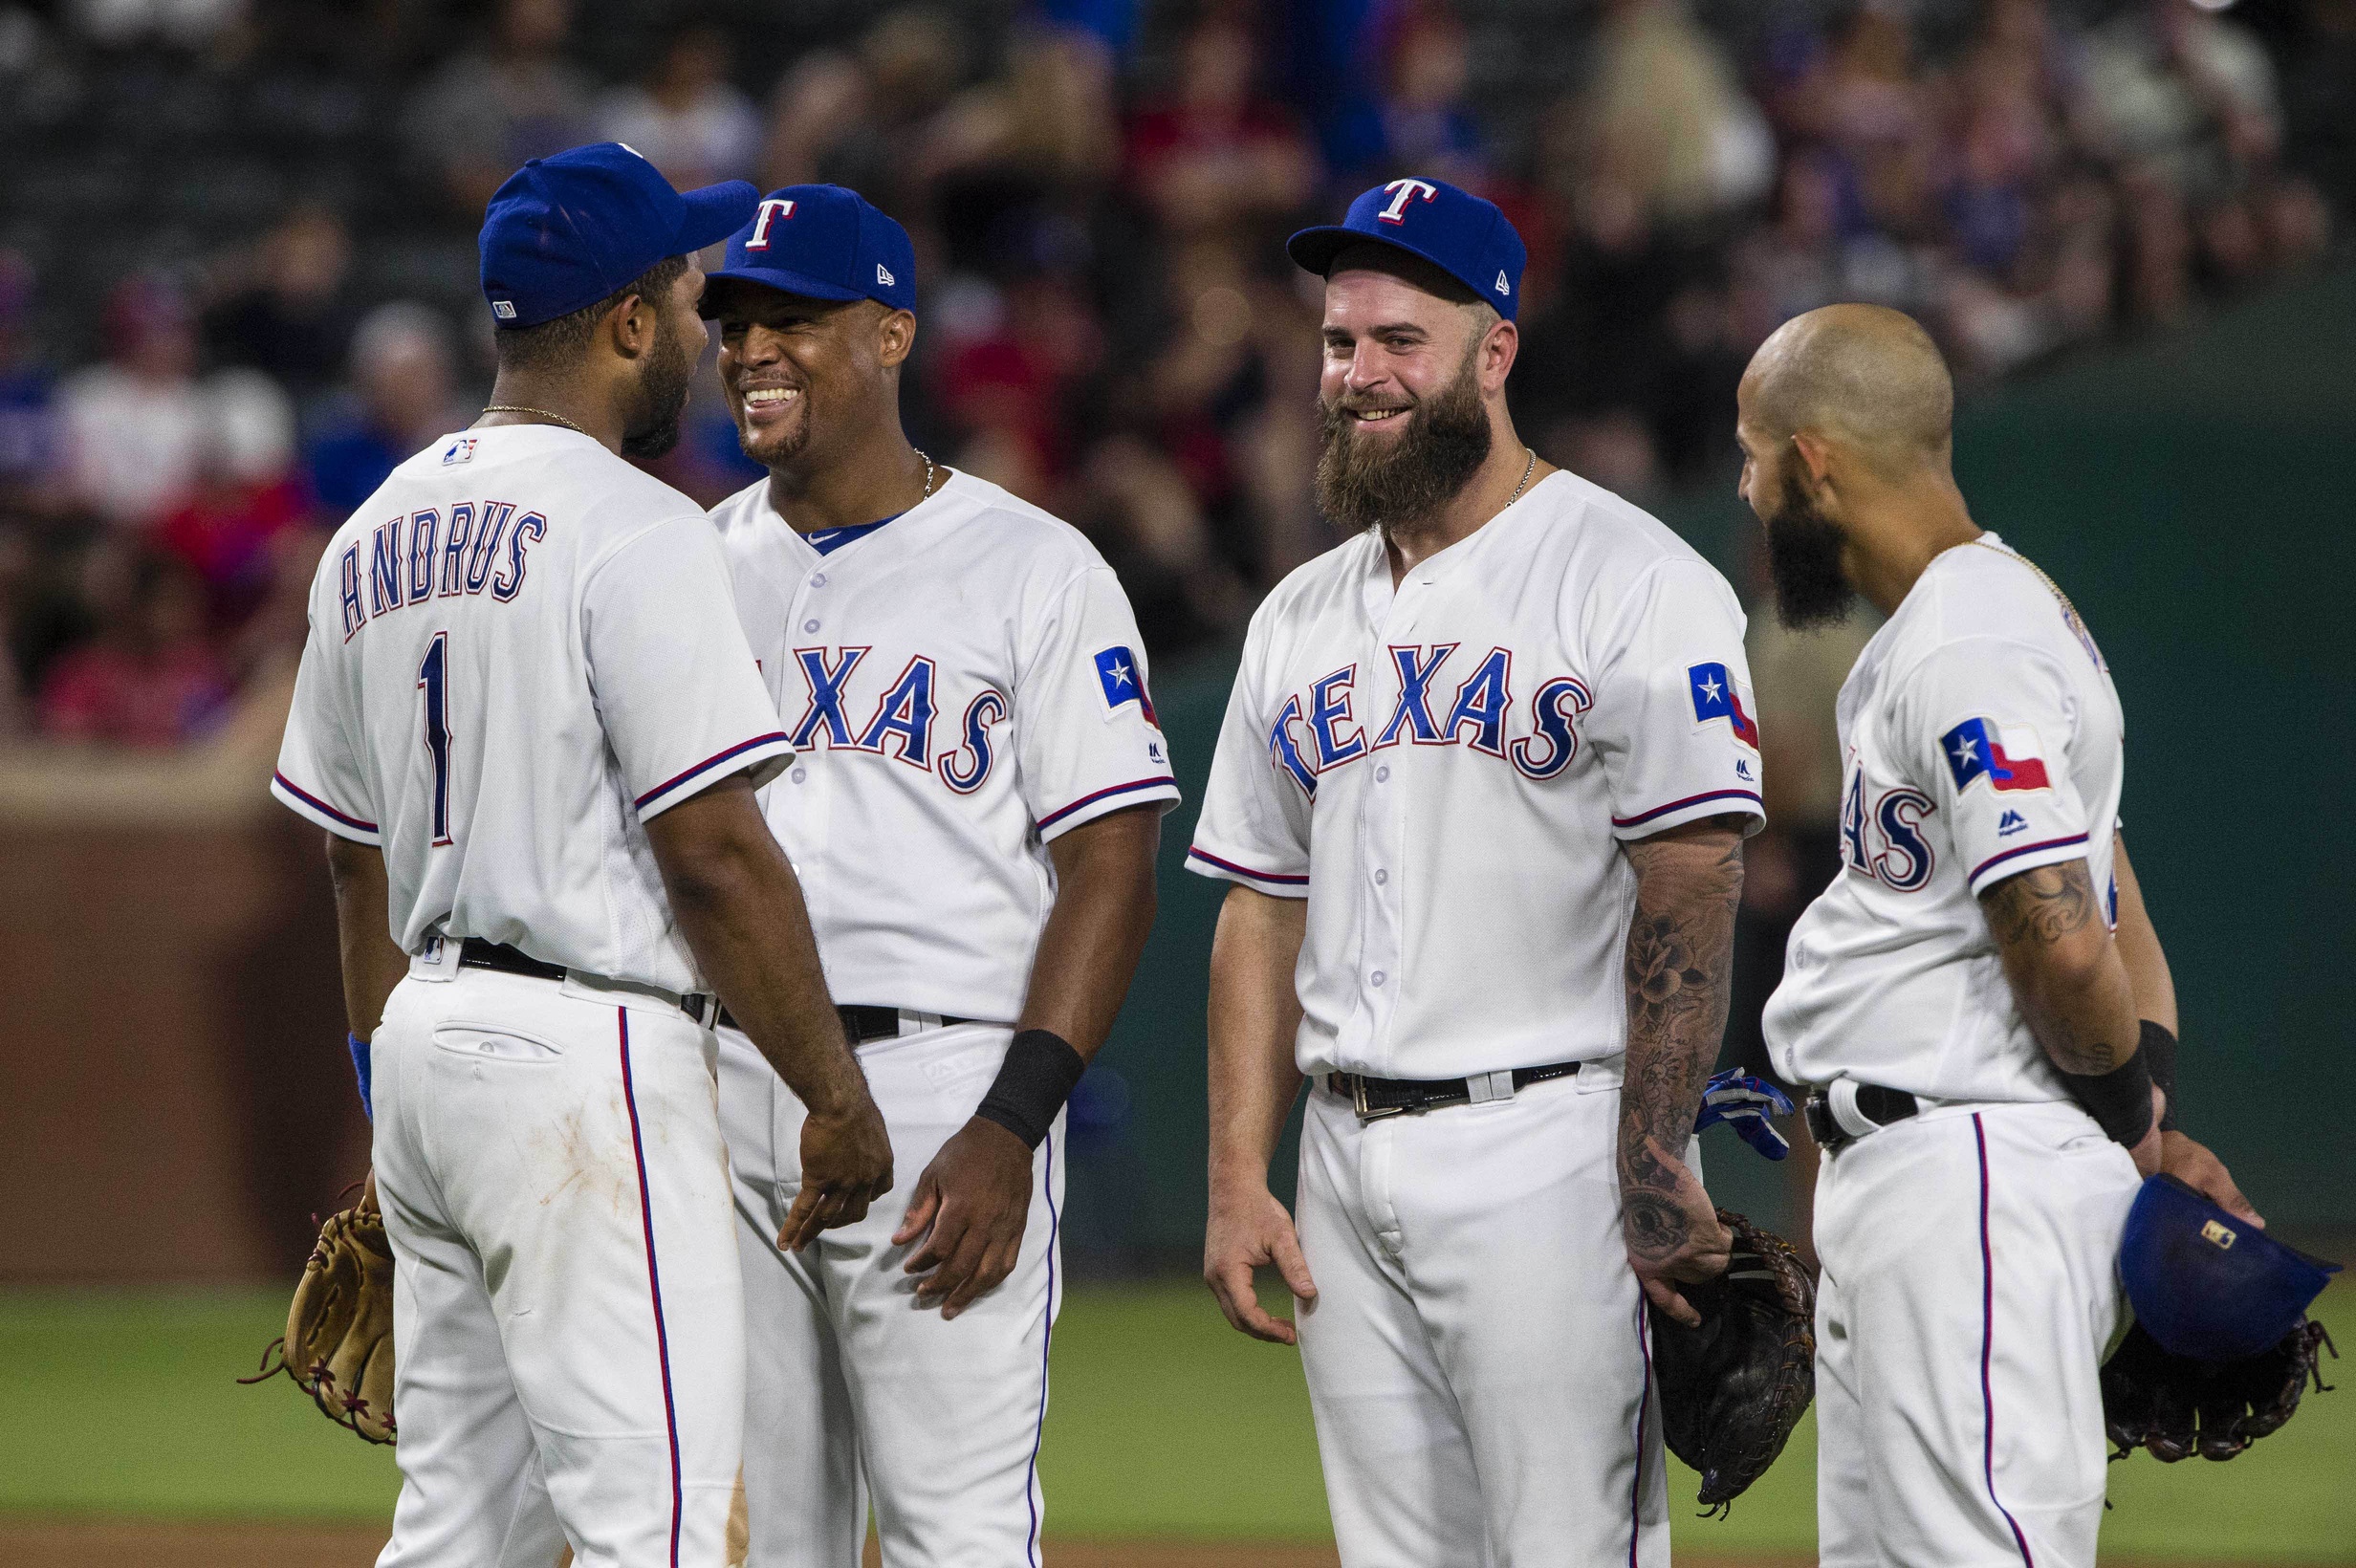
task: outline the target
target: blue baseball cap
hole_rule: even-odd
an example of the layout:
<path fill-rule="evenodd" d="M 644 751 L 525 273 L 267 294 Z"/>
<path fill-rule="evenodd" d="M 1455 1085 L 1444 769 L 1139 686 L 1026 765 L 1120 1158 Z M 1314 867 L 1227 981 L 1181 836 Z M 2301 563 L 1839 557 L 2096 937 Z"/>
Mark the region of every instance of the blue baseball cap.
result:
<path fill-rule="evenodd" d="M 1295 233 L 1287 243 L 1287 253 L 1302 268 L 1320 276 L 1328 274 L 1337 255 L 1352 245 L 1373 241 L 1421 257 L 1460 281 L 1510 320 L 1516 318 L 1527 251 L 1521 238 L 1497 206 L 1444 182 L 1402 177 L 1359 195 L 1341 225 L 1310 228 Z"/>
<path fill-rule="evenodd" d="M 529 162 L 500 186 L 489 205 L 479 239 L 482 286 L 497 327 L 531 327 L 592 305 L 621 291 L 656 264 L 716 243 L 750 219 L 759 196 L 749 182 L 733 181 L 681 193 L 649 162 L 624 144 L 603 142 Z"/>
<path fill-rule="evenodd" d="M 893 309 L 915 309 L 915 258 L 911 241 L 905 228 L 851 189 L 828 184 L 785 186 L 760 199 L 749 224 L 730 239 L 723 267 L 708 274 L 711 280 L 739 280 L 807 297 L 836 301 L 872 298 Z"/>
<path fill-rule="evenodd" d="M 2119 1261 L 2121 1279 L 2139 1324 L 2164 1348 L 2180 1356 L 2214 1361 L 2239 1360 L 2271 1348 L 2302 1321 L 2306 1309 L 2340 1267 L 2299 1252 L 2225 1210 L 2176 1178 L 2158 1174 L 2146 1181 L 2127 1214 Z"/>

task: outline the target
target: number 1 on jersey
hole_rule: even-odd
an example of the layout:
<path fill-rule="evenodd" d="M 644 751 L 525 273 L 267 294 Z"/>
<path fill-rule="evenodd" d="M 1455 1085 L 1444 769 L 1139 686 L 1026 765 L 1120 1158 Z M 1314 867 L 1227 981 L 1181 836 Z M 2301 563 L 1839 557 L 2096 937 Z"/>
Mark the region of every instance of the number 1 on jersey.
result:
<path fill-rule="evenodd" d="M 449 829 L 449 782 L 450 742 L 446 695 L 447 632 L 436 632 L 419 670 L 418 686 L 425 692 L 424 712 L 425 745 L 432 763 L 434 774 L 432 818 L 434 846 L 444 846 L 452 843 Z"/>

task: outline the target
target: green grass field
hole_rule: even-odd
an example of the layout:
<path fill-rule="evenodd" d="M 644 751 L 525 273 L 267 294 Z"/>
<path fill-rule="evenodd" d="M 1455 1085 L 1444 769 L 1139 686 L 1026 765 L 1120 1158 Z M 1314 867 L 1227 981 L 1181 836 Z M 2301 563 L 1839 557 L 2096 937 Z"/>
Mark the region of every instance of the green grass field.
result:
<path fill-rule="evenodd" d="M 332 1429 L 288 1383 L 237 1386 L 283 1318 L 278 1295 L 0 1295 L 0 1513 L 193 1518 L 385 1518 L 397 1482 L 390 1455 Z M 1194 1283 L 1082 1286 L 1072 1293 L 1055 1340 L 1055 1397 L 1041 1462 L 1055 1533 L 1074 1536 L 1265 1540 L 1323 1538 L 1328 1533 L 1304 1386 L 1294 1353 L 1234 1336 Z M 2114 1467 L 2104 1553 L 2107 1558 L 2356 1562 L 2356 1388 L 2310 1398 L 2295 1424 L 2231 1465 L 2162 1466 L 2144 1455 Z M 1803 1426 L 1781 1461 L 1721 1522 L 1692 1517 L 1693 1477 L 1680 1470 L 1671 1482 L 1677 1544 L 1713 1556 L 1806 1553 L 1813 1547 L 1813 1427 Z M 2320 1313 L 2342 1342 L 2356 1346 L 2356 1290 L 2343 1284 L 2325 1296 Z"/>

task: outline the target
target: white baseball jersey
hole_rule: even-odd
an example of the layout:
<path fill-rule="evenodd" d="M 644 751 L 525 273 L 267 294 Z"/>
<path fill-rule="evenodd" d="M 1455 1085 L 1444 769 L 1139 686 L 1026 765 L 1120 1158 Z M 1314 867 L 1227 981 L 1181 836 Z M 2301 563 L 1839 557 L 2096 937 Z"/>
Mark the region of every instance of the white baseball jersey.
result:
<path fill-rule="evenodd" d="M 1299 1069 L 1428 1079 L 1615 1055 L 1625 1047 L 1624 953 L 1636 885 L 1621 843 L 1714 815 L 1760 816 L 1758 738 L 1744 661 L 1742 612 L 1725 580 L 1656 519 L 1589 482 L 1558 471 L 1473 534 L 1414 567 L 1395 587 L 1381 536 L 1368 532 L 1297 570 L 1262 603 L 1250 630 L 1188 864 L 1198 873 L 1308 902 L 1307 930 L 1296 980 L 1304 1013 L 1297 1043 Z"/>
<path fill-rule="evenodd" d="M 796 867 L 834 999 L 1006 1022 L 1018 1017 L 1055 887 L 1047 842 L 1077 826 L 1127 806 L 1174 803 L 1179 793 L 1146 686 L 1146 668 L 1132 612 L 1112 571 L 1078 532 L 989 482 L 957 472 L 910 511 L 825 551 L 793 530 L 771 507 L 765 479 L 724 502 L 711 513 L 734 576 L 737 609 L 798 757 L 763 795 L 769 822 Z"/>
<path fill-rule="evenodd" d="M 1822 1084 L 1842 1076 L 1941 1100 L 2019 1101 L 2067 1098 L 2017 1006 L 1977 897 L 2004 879 L 2034 867 L 2083 859 L 2114 919 L 2113 838 L 2123 782 L 2123 710 L 2106 666 L 2087 629 L 2033 568 L 1991 533 L 1938 555 L 1860 656 L 1838 699 L 1843 762 L 1843 872 L 1802 915 L 1790 939 L 1785 977 L 1768 1005 L 1763 1025 L 1778 1071 L 1792 1081 Z"/>
<path fill-rule="evenodd" d="M 683 992 L 703 989 L 693 960 L 673 923 L 642 825 L 650 817 L 737 772 L 766 779 L 791 753 L 731 607 L 726 563 L 698 507 L 584 435 L 548 425 L 476 428 L 446 439 L 403 464 L 332 539 L 311 592 L 310 632 L 272 792 L 327 831 L 383 849 L 392 932 L 406 950 L 424 952 L 432 935 L 507 943 L 546 963 Z"/>

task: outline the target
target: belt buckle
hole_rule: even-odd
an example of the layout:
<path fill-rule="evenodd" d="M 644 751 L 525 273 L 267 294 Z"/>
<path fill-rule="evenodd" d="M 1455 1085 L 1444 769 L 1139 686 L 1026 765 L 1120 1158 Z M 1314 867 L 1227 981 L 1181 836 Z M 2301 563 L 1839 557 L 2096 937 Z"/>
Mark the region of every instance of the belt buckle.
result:
<path fill-rule="evenodd" d="M 1406 1114 L 1410 1106 L 1393 1106 L 1374 1107 L 1369 1104 L 1366 1094 L 1366 1078 L 1364 1075 L 1345 1074 L 1350 1084 L 1353 1108 L 1362 1123 Z"/>

